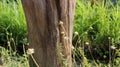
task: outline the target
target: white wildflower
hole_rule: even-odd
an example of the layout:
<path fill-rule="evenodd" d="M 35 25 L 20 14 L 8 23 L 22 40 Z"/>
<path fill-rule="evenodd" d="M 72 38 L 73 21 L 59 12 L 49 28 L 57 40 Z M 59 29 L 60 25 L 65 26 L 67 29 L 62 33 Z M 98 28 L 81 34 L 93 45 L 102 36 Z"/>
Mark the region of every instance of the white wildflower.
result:
<path fill-rule="evenodd" d="M 26 44 L 29 45 L 29 43 Z"/>
<path fill-rule="evenodd" d="M 64 33 L 66 32 L 61 32 L 62 35 L 66 34 Z"/>
<path fill-rule="evenodd" d="M 27 51 L 27 54 L 33 54 L 34 53 L 34 49 L 33 48 L 29 48 Z"/>
<path fill-rule="evenodd" d="M 86 45 L 89 45 L 89 42 L 85 42 Z"/>
<path fill-rule="evenodd" d="M 105 55 L 102 57 L 106 58 L 108 56 Z"/>
<path fill-rule="evenodd" d="M 71 49 L 72 47 L 72 51 L 73 50 L 76 48 L 72 45 Z"/>
<path fill-rule="evenodd" d="M 84 33 L 87 34 L 87 32 Z"/>
<path fill-rule="evenodd" d="M 115 49 L 117 48 L 114 46 L 109 47 L 114 50 Z"/>
<path fill-rule="evenodd" d="M 10 46 L 10 41 L 7 42 L 8 46 Z"/>
<path fill-rule="evenodd" d="M 67 40 L 68 38 L 69 37 L 65 36 L 64 39 Z"/>
<path fill-rule="evenodd" d="M 111 37 L 108 37 L 108 39 L 111 39 Z"/>
<path fill-rule="evenodd" d="M 76 31 L 75 34 L 76 35 L 80 34 Z"/>
<path fill-rule="evenodd" d="M 63 22 L 61 21 L 60 20 L 59 25 L 63 25 Z"/>
<path fill-rule="evenodd" d="M 93 29 L 93 27 L 90 27 L 90 29 Z"/>

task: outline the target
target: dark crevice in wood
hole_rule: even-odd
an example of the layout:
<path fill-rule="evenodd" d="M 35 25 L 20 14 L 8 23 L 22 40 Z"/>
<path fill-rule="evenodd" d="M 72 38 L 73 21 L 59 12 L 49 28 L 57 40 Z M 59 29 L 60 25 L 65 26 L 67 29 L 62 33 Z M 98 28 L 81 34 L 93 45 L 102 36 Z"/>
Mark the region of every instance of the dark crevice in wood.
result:
<path fill-rule="evenodd" d="M 56 2 L 57 11 L 58 19 L 58 23 L 61 19 L 61 9 L 60 4 L 60 0 L 56 0 L 55 2 Z"/>

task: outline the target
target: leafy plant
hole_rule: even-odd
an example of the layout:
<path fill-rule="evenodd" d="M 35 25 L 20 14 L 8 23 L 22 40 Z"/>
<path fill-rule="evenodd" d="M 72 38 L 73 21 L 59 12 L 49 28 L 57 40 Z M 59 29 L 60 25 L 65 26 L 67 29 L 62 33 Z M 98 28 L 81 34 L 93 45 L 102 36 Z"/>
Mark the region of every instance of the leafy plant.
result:
<path fill-rule="evenodd" d="M 106 4 L 103 2 L 100 3 L 100 2 L 95 4 L 91 6 L 91 3 L 88 1 L 77 0 L 77 2 L 75 14 L 75 15 L 74 32 L 78 31 L 77 32 L 80 34 L 76 36 L 73 36 L 73 45 L 74 45 L 76 49 L 80 47 L 81 48 L 83 48 L 85 56 L 86 57 L 95 61 L 95 63 L 100 63 L 96 60 L 99 60 L 100 62 L 113 64 L 114 66 L 113 60 L 114 62 L 114 60 L 110 58 L 114 58 L 114 59 L 116 58 L 112 56 L 116 56 L 115 54 L 116 50 L 119 50 L 120 48 L 119 49 L 120 43 L 119 45 L 120 37 L 120 12 L 119 8 L 120 10 L 120 4 L 119 6 L 120 0 L 119 2 L 118 0 L 116 5 L 114 5 L 109 1 L 106 2 Z M 112 46 L 116 47 L 115 50 L 111 48 Z M 77 55 L 80 57 L 78 54 Z M 105 57 L 106 56 L 108 57 Z"/>
<path fill-rule="evenodd" d="M 27 30 L 26 25 L 25 18 L 22 7 L 21 2 L 20 0 L 17 1 L 17 4 L 14 0 L 8 1 L 10 0 L 1 0 L 0 3 L 0 42 L 1 46 L 3 46 L 7 48 L 8 44 L 7 43 L 8 41 L 12 43 L 11 46 L 15 46 L 13 48 L 15 51 L 17 49 L 21 51 L 23 43 L 25 45 L 27 42 Z M 16 49 L 15 48 L 16 46 Z"/>

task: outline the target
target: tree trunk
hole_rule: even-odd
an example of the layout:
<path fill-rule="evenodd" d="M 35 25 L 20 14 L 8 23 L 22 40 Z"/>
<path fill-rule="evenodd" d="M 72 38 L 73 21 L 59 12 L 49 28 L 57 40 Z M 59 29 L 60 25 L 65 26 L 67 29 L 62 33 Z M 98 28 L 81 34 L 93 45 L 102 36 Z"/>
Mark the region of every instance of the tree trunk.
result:
<path fill-rule="evenodd" d="M 63 67 L 61 66 L 70 67 L 72 66 L 71 49 L 72 32 L 73 24 L 74 14 L 75 4 L 75 0 L 22 0 L 23 7 L 24 9 L 27 22 L 28 29 L 29 41 L 29 48 L 34 48 L 35 52 L 33 55 L 34 58 L 39 66 L 40 67 Z M 60 53 L 58 46 L 61 46 L 62 48 L 62 52 Z M 59 60 L 61 60 L 60 57 L 61 53 L 63 54 L 62 58 L 62 62 Z M 32 62 L 31 61 L 30 66 L 33 67 L 34 67 Z M 60 22 L 61 20 L 62 22 Z M 63 26 L 62 23 L 63 22 Z"/>

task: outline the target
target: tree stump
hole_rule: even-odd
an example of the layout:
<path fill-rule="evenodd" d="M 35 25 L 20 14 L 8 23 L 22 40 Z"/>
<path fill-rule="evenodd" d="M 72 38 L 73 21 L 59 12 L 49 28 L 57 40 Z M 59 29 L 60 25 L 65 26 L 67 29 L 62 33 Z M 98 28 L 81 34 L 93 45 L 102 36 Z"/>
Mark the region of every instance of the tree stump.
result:
<path fill-rule="evenodd" d="M 75 7 L 75 0 L 22 0 L 22 3 L 26 18 L 27 22 L 28 31 L 29 41 L 29 48 L 33 48 L 35 50 L 35 54 L 34 52 L 33 56 L 39 66 L 40 67 L 63 67 L 63 65 L 66 67 L 70 67 L 72 66 L 71 49 L 72 32 L 73 26 L 74 13 Z M 63 56 L 62 56 L 64 60 L 60 61 L 60 52 L 58 50 L 58 46 L 61 46 L 62 48 L 62 52 Z M 30 67 L 34 67 L 34 65 L 32 61 L 30 61 Z M 65 65 L 64 64 L 65 61 Z"/>

